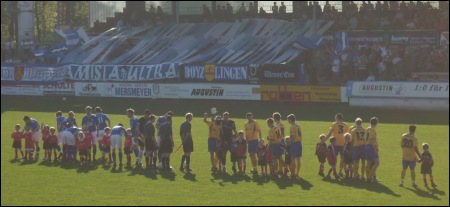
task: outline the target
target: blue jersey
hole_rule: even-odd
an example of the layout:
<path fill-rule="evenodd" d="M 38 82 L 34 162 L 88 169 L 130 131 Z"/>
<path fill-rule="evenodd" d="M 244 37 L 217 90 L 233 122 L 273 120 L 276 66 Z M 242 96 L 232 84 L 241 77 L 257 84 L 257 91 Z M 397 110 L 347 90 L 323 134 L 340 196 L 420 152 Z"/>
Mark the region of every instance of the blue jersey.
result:
<path fill-rule="evenodd" d="M 77 126 L 76 121 L 74 117 L 68 117 L 65 119 L 65 123 L 69 123 L 73 126 L 76 126 L 76 124 Z"/>
<path fill-rule="evenodd" d="M 138 122 L 139 123 L 137 118 L 136 116 L 132 116 L 134 117 L 130 118 L 130 127 L 132 131 L 132 136 L 134 137 L 138 136 L 136 134 L 136 130 L 138 126 Z"/>
<path fill-rule="evenodd" d="M 105 130 L 103 129 L 107 127 L 107 121 L 109 121 L 109 120 L 108 116 L 102 113 L 98 113 L 95 115 L 97 120 L 98 126 L 98 130 Z"/>
<path fill-rule="evenodd" d="M 90 132 L 94 132 L 98 129 L 96 129 L 97 121 L 96 116 L 91 114 L 92 115 L 85 115 L 82 120 L 82 126 L 88 126 L 89 133 Z"/>
<path fill-rule="evenodd" d="M 165 114 L 164 116 L 160 116 L 157 121 L 156 124 L 157 128 L 158 128 L 166 122 Z M 160 135 L 160 130 L 158 130 L 158 135 Z"/>
<path fill-rule="evenodd" d="M 77 136 L 77 135 L 81 129 L 75 127 L 72 127 L 68 128 L 64 131 L 69 131 L 71 133 L 75 136 Z"/>
<path fill-rule="evenodd" d="M 62 116 L 60 116 L 56 118 L 57 126 L 59 126 L 57 130 L 59 131 L 57 132 L 61 132 L 65 130 L 66 128 L 65 126 L 66 122 L 66 118 Z"/>
<path fill-rule="evenodd" d="M 32 118 L 31 118 L 29 123 L 26 124 L 30 127 L 30 128 L 32 132 L 37 132 L 41 129 L 40 128 L 39 124 L 36 119 Z"/>
<path fill-rule="evenodd" d="M 119 135 L 121 136 L 126 134 L 126 129 L 124 127 L 120 126 L 114 126 L 111 131 L 111 135 Z"/>

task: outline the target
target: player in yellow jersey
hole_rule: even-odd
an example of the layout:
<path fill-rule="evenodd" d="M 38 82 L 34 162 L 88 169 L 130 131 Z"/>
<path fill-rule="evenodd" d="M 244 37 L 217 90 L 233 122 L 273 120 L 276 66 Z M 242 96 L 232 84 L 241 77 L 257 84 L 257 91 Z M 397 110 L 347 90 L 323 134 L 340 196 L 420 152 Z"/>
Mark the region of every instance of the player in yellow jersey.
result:
<path fill-rule="evenodd" d="M 207 124 L 209 128 L 208 147 L 208 151 L 210 152 L 210 156 L 211 164 L 212 164 L 211 171 L 216 171 L 217 169 L 217 157 L 219 156 L 217 153 L 217 145 L 219 142 L 221 138 L 221 117 L 218 115 L 214 117 L 214 115 L 211 119 L 211 121 L 208 121 L 207 118 L 208 114 L 204 112 L 204 117 L 203 121 Z"/>
<path fill-rule="evenodd" d="M 302 132 L 299 125 L 296 122 L 296 118 L 294 114 L 287 115 L 287 119 L 290 125 L 290 139 L 291 143 L 290 150 L 290 155 L 292 156 L 291 173 L 291 177 L 298 177 L 301 165 L 301 161 L 300 159 L 302 155 Z"/>
<path fill-rule="evenodd" d="M 336 155 L 336 162 L 337 160 L 337 156 L 339 153 L 340 163 L 339 174 L 342 178 L 343 177 L 343 173 L 342 173 L 344 162 L 342 152 L 343 154 L 343 149 L 345 142 L 344 134 L 349 132 L 349 128 L 347 124 L 343 121 L 343 114 L 339 113 L 335 115 L 335 122 L 331 125 L 330 130 L 327 136 L 326 137 L 325 141 L 329 139 L 331 137 L 335 137 L 336 139 L 335 151 Z"/>
<path fill-rule="evenodd" d="M 408 167 L 410 168 L 411 172 L 412 185 L 413 187 L 417 187 L 417 185 L 415 181 L 415 173 L 416 159 L 417 161 L 416 153 L 420 159 L 420 154 L 417 146 L 418 144 L 418 140 L 415 136 L 414 134 L 416 130 L 416 126 L 412 124 L 409 128 L 409 133 L 407 133 L 403 134 L 401 141 L 402 152 L 403 156 L 403 169 L 401 175 L 401 181 L 400 186 L 403 186 L 405 174 Z"/>
<path fill-rule="evenodd" d="M 364 150 L 366 134 L 366 130 L 362 125 L 362 119 L 360 118 L 356 118 L 355 122 L 355 126 L 352 127 L 351 134 L 353 146 L 352 153 L 353 166 L 354 178 L 363 180 L 364 178 L 366 168 L 365 163 L 365 157 Z M 359 162 L 361 159 L 361 175 L 358 174 Z"/>
<path fill-rule="evenodd" d="M 272 117 L 274 121 L 274 126 L 278 128 L 279 129 L 281 134 L 280 135 L 283 139 L 281 144 L 287 146 L 288 143 L 285 143 L 284 136 L 285 138 L 285 129 L 284 125 L 281 121 L 281 114 L 278 112 L 274 112 L 272 116 Z M 283 166 L 279 165 L 278 164 L 278 169 L 281 173 L 283 170 Z M 284 149 L 282 153 L 283 155 L 284 153 Z M 287 169 L 286 170 L 287 172 Z"/>
<path fill-rule="evenodd" d="M 257 168 L 257 159 L 256 155 L 258 151 L 258 141 L 260 137 L 261 139 L 261 129 L 259 125 L 253 118 L 253 114 L 250 112 L 246 114 L 247 121 L 248 120 L 245 124 L 245 130 L 246 140 L 248 144 L 248 152 L 250 155 L 252 165 L 253 169 L 249 172 L 255 174 L 257 174 L 258 173 Z"/>
<path fill-rule="evenodd" d="M 274 163 L 275 174 L 273 175 L 277 176 L 279 174 L 283 175 L 282 174 L 282 170 L 284 165 L 285 165 L 284 161 L 282 157 L 283 152 L 283 148 L 280 145 L 281 141 L 285 138 L 281 136 L 281 129 L 275 126 L 274 119 L 270 118 L 266 121 L 269 128 L 268 136 L 267 138 L 270 144 L 271 149 L 272 151 L 272 155 Z M 280 167 L 281 165 L 281 171 L 280 169 L 279 165 Z"/>
<path fill-rule="evenodd" d="M 375 117 L 371 117 L 370 122 L 371 126 L 366 129 L 366 139 L 364 151 L 365 151 L 365 157 L 367 161 L 366 170 L 366 174 L 367 182 L 378 182 L 378 180 L 374 177 L 376 172 L 376 170 L 379 165 L 378 147 L 377 138 L 377 134 L 375 129 L 378 123 L 378 119 Z"/>

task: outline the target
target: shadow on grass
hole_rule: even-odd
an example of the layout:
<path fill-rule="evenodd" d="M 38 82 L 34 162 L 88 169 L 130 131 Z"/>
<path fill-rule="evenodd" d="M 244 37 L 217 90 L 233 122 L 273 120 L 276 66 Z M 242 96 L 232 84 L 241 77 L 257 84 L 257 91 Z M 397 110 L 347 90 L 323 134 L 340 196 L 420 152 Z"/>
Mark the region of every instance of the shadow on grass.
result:
<path fill-rule="evenodd" d="M 445 191 L 442 191 L 438 189 L 436 188 L 438 187 L 430 188 L 427 186 L 425 187 L 433 194 L 437 194 L 443 196 L 447 195 L 446 194 Z"/>
<path fill-rule="evenodd" d="M 252 180 L 248 175 L 244 174 L 235 174 L 231 175 L 227 173 L 219 172 L 212 172 L 211 174 L 213 177 L 210 181 L 214 183 L 218 182 L 219 186 L 225 186 L 226 183 L 238 184 L 240 181 L 244 181 L 249 182 Z"/>
<path fill-rule="evenodd" d="M 412 192 L 416 193 L 416 195 L 424 198 L 428 198 L 436 200 L 442 200 L 434 194 L 429 192 L 430 191 L 426 191 L 419 188 L 412 188 L 402 187 Z"/>
<path fill-rule="evenodd" d="M 359 188 L 360 189 L 365 189 L 369 191 L 380 193 L 384 193 L 395 197 L 399 197 L 402 195 L 397 194 L 389 188 L 381 183 L 368 183 L 361 181 L 346 180 L 336 179 L 332 179 L 324 177 L 323 180 L 327 182 L 336 184 L 347 187 Z"/>
<path fill-rule="evenodd" d="M 25 159 L 21 162 L 20 163 L 21 166 L 24 165 L 34 164 L 38 162 L 38 160 L 33 159 L 29 159 L 25 160 Z"/>
<path fill-rule="evenodd" d="M 185 173 L 183 177 L 186 181 L 187 180 L 194 182 L 197 182 L 196 175 L 197 174 L 189 173 Z"/>
<path fill-rule="evenodd" d="M 167 171 L 161 170 L 160 173 L 161 177 L 165 179 L 168 179 L 170 181 L 175 181 L 176 174 L 172 171 Z"/>

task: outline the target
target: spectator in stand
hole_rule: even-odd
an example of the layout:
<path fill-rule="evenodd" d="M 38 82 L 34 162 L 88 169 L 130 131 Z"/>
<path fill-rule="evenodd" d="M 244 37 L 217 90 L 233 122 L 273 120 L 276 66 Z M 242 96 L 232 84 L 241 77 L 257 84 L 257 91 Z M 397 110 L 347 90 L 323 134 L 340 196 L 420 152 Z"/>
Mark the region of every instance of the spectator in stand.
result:
<path fill-rule="evenodd" d="M 223 12 L 220 5 L 217 5 L 216 9 L 214 13 L 215 19 L 216 22 L 220 22 L 223 21 Z"/>
<path fill-rule="evenodd" d="M 212 21 L 212 17 L 210 9 L 204 4 L 203 4 L 202 8 L 203 14 L 203 18 L 206 23 L 211 23 Z"/>
<path fill-rule="evenodd" d="M 253 2 L 250 2 L 249 5 L 248 15 L 250 18 L 254 18 L 258 17 L 258 12 L 257 7 L 253 5 Z"/>
<path fill-rule="evenodd" d="M 267 13 L 266 12 L 263 8 L 264 7 L 260 7 L 259 14 L 259 18 L 266 18 L 267 17 Z"/>
<path fill-rule="evenodd" d="M 164 21 L 164 16 L 163 11 L 160 5 L 159 7 L 158 5 L 157 10 L 156 16 L 158 21 Z"/>
<path fill-rule="evenodd" d="M 284 2 L 281 2 L 281 6 L 279 8 L 279 13 L 280 19 L 281 19 L 285 20 L 286 18 L 286 5 L 285 7 Z"/>
<path fill-rule="evenodd" d="M 331 69 L 333 73 L 332 78 L 333 84 L 336 85 L 340 85 L 340 75 L 341 69 L 340 71 L 341 63 L 339 59 L 338 54 L 333 60 Z"/>
<path fill-rule="evenodd" d="M 229 4 L 231 3 L 227 3 L 226 6 L 225 15 L 226 21 L 231 22 L 235 21 L 234 20 L 233 13 L 233 7 Z"/>
<path fill-rule="evenodd" d="M 369 76 L 367 77 L 366 81 L 376 81 L 376 79 L 373 72 L 370 72 Z"/>
<path fill-rule="evenodd" d="M 279 17 L 278 14 L 278 9 L 277 2 L 273 2 L 274 5 L 272 7 L 272 14 L 273 14 L 272 18 L 278 18 Z"/>
<path fill-rule="evenodd" d="M 237 13 L 237 17 L 239 20 L 243 20 L 241 19 L 245 18 L 247 11 L 246 13 L 246 9 L 244 3 L 242 3 L 240 9 L 239 7 L 239 11 Z"/>

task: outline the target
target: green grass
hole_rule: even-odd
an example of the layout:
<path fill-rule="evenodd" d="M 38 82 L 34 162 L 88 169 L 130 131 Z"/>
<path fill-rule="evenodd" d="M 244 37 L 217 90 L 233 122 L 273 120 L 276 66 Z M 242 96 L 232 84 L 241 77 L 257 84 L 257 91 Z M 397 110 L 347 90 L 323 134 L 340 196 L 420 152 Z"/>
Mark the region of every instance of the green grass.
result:
<path fill-rule="evenodd" d="M 224 102 L 212 101 L 105 99 L 92 100 L 84 98 L 63 102 L 55 98 L 28 98 L 2 97 L 2 105 L 1 128 L 2 132 L 1 151 L 1 205 L 428 205 L 449 205 L 449 168 L 448 161 L 449 153 L 448 112 L 423 112 L 354 108 L 350 108 L 344 104 L 323 104 L 271 103 L 228 101 Z M 13 162 L 14 153 L 10 136 L 16 122 L 23 126 L 22 116 L 27 115 L 35 118 L 41 123 L 55 124 L 54 111 L 63 110 L 66 116 L 68 110 L 74 110 L 79 123 L 83 114 L 83 107 L 100 105 L 110 117 L 113 125 L 121 121 L 127 127 L 129 122 L 125 114 L 125 109 L 131 107 L 135 109 L 139 118 L 145 108 L 150 108 L 153 114 L 161 115 L 171 108 L 175 113 L 173 128 L 176 135 L 174 139 L 176 148 L 180 143 L 178 132 L 184 114 L 189 111 L 194 113 L 192 128 L 194 140 L 194 152 L 191 157 L 194 173 L 190 175 L 179 172 L 154 174 L 138 169 L 125 169 L 121 171 L 101 167 L 82 169 L 54 165 L 48 166 L 40 162 L 31 163 Z M 202 121 L 202 113 L 208 111 L 213 105 L 221 112 L 228 110 L 235 121 L 238 129 L 243 129 L 245 113 L 251 110 L 262 127 L 263 137 L 267 136 L 268 128 L 263 120 L 276 111 L 280 111 L 286 126 L 285 116 L 289 113 L 295 113 L 303 130 L 303 150 L 301 180 L 279 179 L 270 179 L 259 176 L 235 176 L 231 174 L 211 174 L 209 156 L 207 149 L 207 127 Z M 377 175 L 382 183 L 373 185 L 323 179 L 317 175 L 318 161 L 314 154 L 314 148 L 320 133 L 327 133 L 336 111 L 344 113 L 346 121 L 352 123 L 356 116 L 362 117 L 367 127 L 367 120 L 372 116 L 376 116 L 381 120 L 377 129 L 380 147 L 380 165 Z M 405 180 L 405 187 L 399 187 L 401 164 L 401 149 L 399 145 L 401 135 L 406 132 L 410 123 L 417 124 L 417 136 L 420 143 L 428 142 L 435 161 L 433 169 L 435 179 L 438 185 L 437 189 L 428 189 L 424 187 L 420 173 L 420 167 L 416 170 L 419 189 L 412 188 L 409 172 Z M 172 166 L 178 169 L 181 156 L 181 152 L 172 155 Z M 232 170 L 229 162 L 228 169 Z M 134 154 L 132 160 L 134 164 Z"/>

